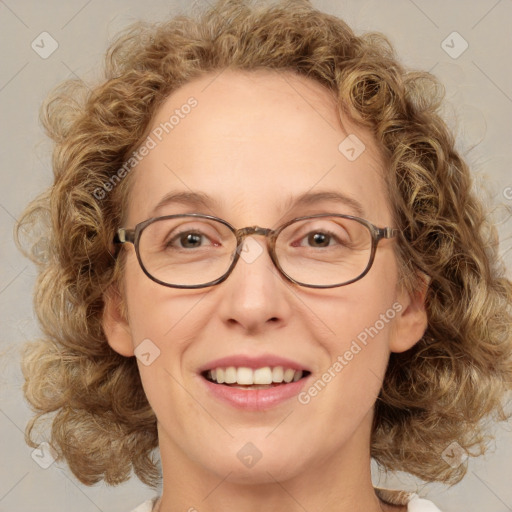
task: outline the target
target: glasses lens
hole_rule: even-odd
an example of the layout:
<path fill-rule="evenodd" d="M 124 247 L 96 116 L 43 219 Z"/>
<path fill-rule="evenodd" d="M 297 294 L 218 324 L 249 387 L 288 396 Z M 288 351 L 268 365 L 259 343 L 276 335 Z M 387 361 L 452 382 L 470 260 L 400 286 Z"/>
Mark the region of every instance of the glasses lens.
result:
<path fill-rule="evenodd" d="M 142 263 L 147 272 L 156 279 L 168 284 L 189 286 L 205 284 L 221 277 L 228 269 L 235 255 L 236 249 L 236 237 L 228 227 L 218 221 L 195 217 L 179 217 L 158 219 L 145 227 L 141 234 L 139 242 L 139 252 Z"/>
<path fill-rule="evenodd" d="M 332 216 L 301 220 L 287 226 L 279 235 L 276 241 L 276 256 L 284 272 L 290 277 L 302 284 L 332 286 L 342 284 L 358 278 L 366 269 L 370 261 L 372 246 L 372 236 L 369 228 L 364 224 L 356 220 Z"/>

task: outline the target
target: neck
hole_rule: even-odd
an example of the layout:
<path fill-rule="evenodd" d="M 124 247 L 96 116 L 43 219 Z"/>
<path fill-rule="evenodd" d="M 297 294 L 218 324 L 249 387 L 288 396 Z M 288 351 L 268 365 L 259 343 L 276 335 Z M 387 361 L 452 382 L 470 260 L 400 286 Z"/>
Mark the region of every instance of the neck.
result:
<path fill-rule="evenodd" d="M 334 453 L 319 454 L 313 458 L 309 453 L 296 463 L 296 471 L 287 467 L 280 467 L 275 458 L 262 456 L 256 465 L 245 471 L 239 461 L 231 468 L 213 464 L 210 469 L 191 460 L 181 448 L 159 427 L 160 450 L 163 474 L 163 492 L 157 508 L 158 512 L 211 512 L 221 510 L 236 510 L 240 512 L 282 511 L 299 512 L 306 510 L 321 510 L 325 512 L 378 512 L 399 510 L 382 503 L 375 494 L 371 480 L 369 445 L 371 420 L 359 427 L 350 440 Z"/>

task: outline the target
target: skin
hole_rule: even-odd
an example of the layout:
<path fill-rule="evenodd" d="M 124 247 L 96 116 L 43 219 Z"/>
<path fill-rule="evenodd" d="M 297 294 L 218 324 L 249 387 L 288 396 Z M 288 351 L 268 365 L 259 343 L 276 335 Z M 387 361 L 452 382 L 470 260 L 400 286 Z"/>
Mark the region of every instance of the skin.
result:
<path fill-rule="evenodd" d="M 423 294 L 411 296 L 399 286 L 393 239 L 380 242 L 372 270 L 362 279 L 347 286 L 328 289 L 309 289 L 292 284 L 279 274 L 265 250 L 252 264 L 240 259 L 231 276 L 218 286 L 194 290 L 167 288 L 149 280 L 138 265 L 133 244 L 125 244 L 126 262 L 122 293 L 126 314 L 114 294 L 108 297 L 103 326 L 112 349 L 129 358 L 142 340 L 149 338 L 161 352 L 149 367 L 138 362 L 145 392 L 157 418 L 163 474 L 162 512 L 237 510 L 242 512 L 273 511 L 371 512 L 407 509 L 382 504 L 373 491 L 370 470 L 370 438 L 374 404 L 379 392 L 390 353 L 408 350 L 422 337 L 427 325 Z M 380 227 L 394 226 L 383 180 L 384 161 L 371 135 L 344 118 L 341 126 L 335 99 L 322 85 L 291 73 L 266 71 L 244 72 L 226 70 L 197 79 L 174 92 L 158 110 L 149 128 L 153 130 L 193 95 L 199 103 L 133 170 L 129 206 L 123 226 L 130 228 L 154 215 L 153 208 L 168 191 L 202 191 L 218 199 L 220 205 L 212 210 L 195 206 L 169 205 L 158 211 L 157 215 L 194 212 L 217 215 L 238 228 L 255 225 L 274 228 L 288 220 L 303 215 L 328 212 L 355 214 L 349 206 L 327 201 L 309 208 L 283 209 L 286 196 L 324 189 L 340 191 L 362 203 L 366 219 Z M 266 412 L 241 411 L 208 397 L 196 369 L 211 360 L 233 354 L 275 354 L 298 361 L 311 368 L 313 381 L 319 378 L 350 346 L 359 333 L 376 322 L 396 302 L 403 308 L 308 404 L 300 404 L 295 397 Z M 365 143 L 365 152 L 351 162 L 337 148 L 350 132 Z M 263 454 L 251 469 L 241 463 L 236 453 L 249 441 Z M 254 237 L 265 248 L 264 237 Z"/>

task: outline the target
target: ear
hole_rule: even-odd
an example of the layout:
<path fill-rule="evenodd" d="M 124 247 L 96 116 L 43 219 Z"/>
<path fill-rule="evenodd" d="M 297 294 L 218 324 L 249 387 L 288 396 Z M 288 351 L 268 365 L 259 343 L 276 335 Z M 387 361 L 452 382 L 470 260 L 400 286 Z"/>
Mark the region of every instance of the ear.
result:
<path fill-rule="evenodd" d="M 134 349 L 129 325 L 123 300 L 121 294 L 116 286 L 112 285 L 104 296 L 104 307 L 102 321 L 102 327 L 107 339 L 108 343 L 112 349 L 121 355 L 129 357 L 134 355 Z"/>
<path fill-rule="evenodd" d="M 425 305 L 425 299 L 426 293 L 430 279 L 425 274 L 420 275 L 420 286 L 416 289 L 412 291 L 408 291 L 404 285 L 400 285 L 397 301 L 401 308 L 398 312 L 394 326 L 393 337 L 390 344 L 390 348 L 391 352 L 403 352 L 413 347 L 421 338 L 427 329 L 428 321 L 427 313 Z"/>

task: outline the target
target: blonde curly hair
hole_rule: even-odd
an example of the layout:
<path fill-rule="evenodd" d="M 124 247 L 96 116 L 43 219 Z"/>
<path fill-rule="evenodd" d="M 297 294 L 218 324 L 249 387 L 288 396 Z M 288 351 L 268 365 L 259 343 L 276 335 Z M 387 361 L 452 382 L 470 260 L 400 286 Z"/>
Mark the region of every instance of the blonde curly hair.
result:
<path fill-rule="evenodd" d="M 431 74 L 406 70 L 398 61 L 390 42 L 378 32 L 357 36 L 342 20 L 317 10 L 306 0 L 255 6 L 244 0 L 221 0 L 197 16 L 179 16 L 160 23 L 137 22 L 117 36 L 107 53 L 104 80 L 92 88 L 78 80 L 69 80 L 54 90 L 41 109 L 41 118 L 48 134 L 56 142 L 53 156 L 54 184 L 28 206 L 17 228 L 18 243 L 39 267 L 34 303 L 44 338 L 27 345 L 23 356 L 24 394 L 36 413 L 26 428 L 26 442 L 35 448 L 34 427 L 51 413 L 51 444 L 81 482 L 90 485 L 102 479 L 112 486 L 128 479 L 132 470 L 147 485 L 157 486 L 161 475 L 153 451 L 158 445 L 156 419 L 143 391 L 135 358 L 125 358 L 111 350 L 101 326 L 105 294 L 122 278 L 122 259 L 112 256 L 112 238 L 126 209 L 131 174 L 99 200 L 97 190 L 103 188 L 142 142 L 154 113 L 170 93 L 196 77 L 228 68 L 238 70 L 274 69 L 291 71 L 319 82 L 337 95 L 340 112 L 371 130 L 387 161 L 386 179 L 396 225 L 400 229 L 397 256 L 404 284 L 412 292 L 428 276 L 426 299 L 429 325 L 422 339 L 409 351 L 391 354 L 381 393 L 376 403 L 370 453 L 382 468 L 408 472 L 427 481 L 458 482 L 467 470 L 464 464 L 452 469 L 440 455 L 453 440 L 473 456 L 486 452 L 489 435 L 484 427 L 485 418 L 507 419 L 502 402 L 512 379 L 512 283 L 507 279 L 499 257 L 497 233 L 480 200 L 474 195 L 469 168 L 454 147 L 454 138 L 439 115 L 443 89 Z"/>

